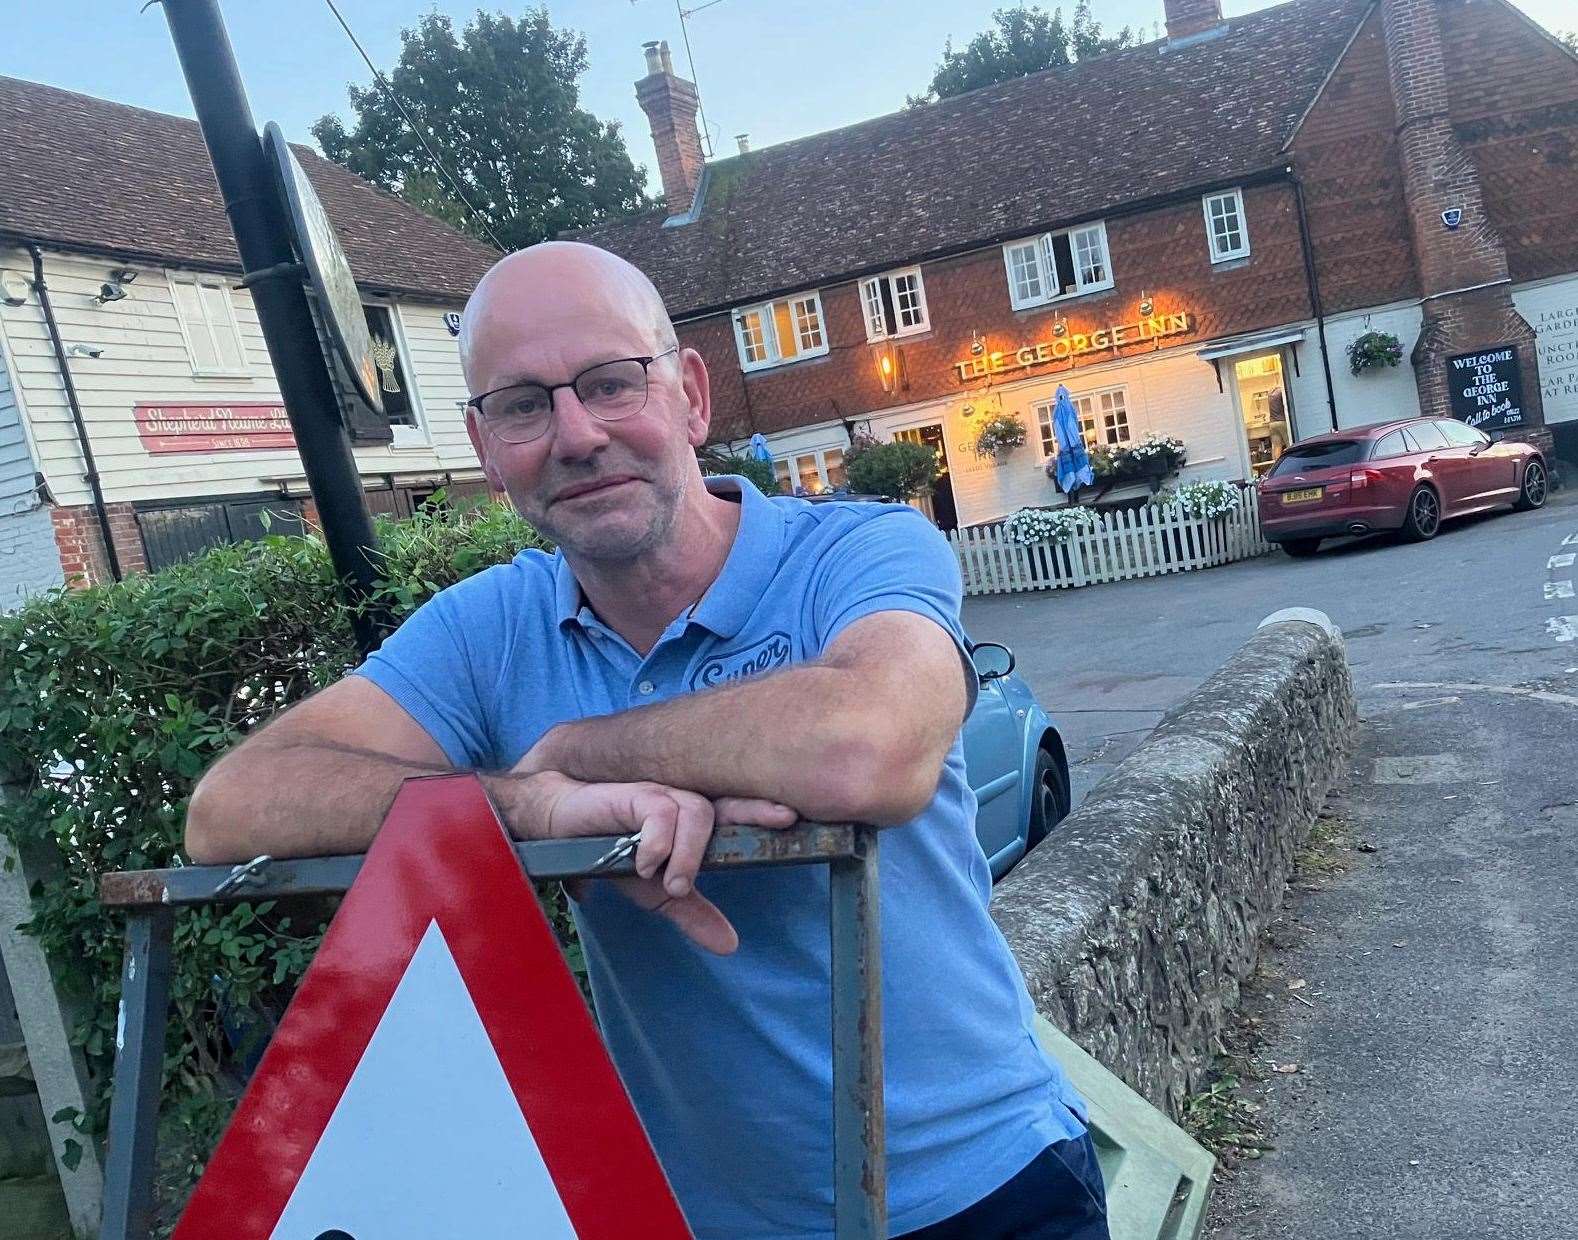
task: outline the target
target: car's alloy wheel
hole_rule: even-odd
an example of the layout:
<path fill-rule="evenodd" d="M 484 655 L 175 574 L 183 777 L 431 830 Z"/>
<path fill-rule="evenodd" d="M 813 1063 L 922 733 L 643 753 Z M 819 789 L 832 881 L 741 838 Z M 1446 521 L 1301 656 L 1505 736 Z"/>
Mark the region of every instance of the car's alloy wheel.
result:
<path fill-rule="evenodd" d="M 1433 538 L 1439 529 L 1441 517 L 1439 500 L 1435 492 L 1428 487 L 1421 486 L 1415 490 L 1409 500 L 1407 514 L 1403 528 L 1404 536 L 1414 541 L 1423 541 Z"/>
<path fill-rule="evenodd" d="M 1531 460 L 1526 468 L 1519 498 L 1515 506 L 1519 510 L 1532 510 L 1542 507 L 1548 495 L 1548 480 L 1545 469 L 1539 460 Z"/>

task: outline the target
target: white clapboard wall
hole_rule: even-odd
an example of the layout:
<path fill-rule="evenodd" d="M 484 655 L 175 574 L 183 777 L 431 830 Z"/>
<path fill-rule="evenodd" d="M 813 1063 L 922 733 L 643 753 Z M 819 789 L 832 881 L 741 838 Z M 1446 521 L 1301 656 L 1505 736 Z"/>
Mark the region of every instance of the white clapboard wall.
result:
<path fill-rule="evenodd" d="M 274 489 L 276 478 L 301 476 L 302 465 L 295 449 L 150 454 L 137 433 L 132 408 L 139 402 L 199 405 L 275 403 L 281 399 L 250 293 L 231 284 L 230 298 L 245 354 L 245 366 L 232 376 L 197 376 L 176 314 L 169 273 L 157 264 L 140 265 L 124 300 L 101 304 L 94 299 L 116 262 L 46 251 L 46 276 L 64 344 L 80 347 L 69 362 L 108 501 L 153 501 L 199 495 L 242 494 Z M 409 446 L 358 445 L 354 453 L 363 475 L 475 471 L 479 467 L 467 435 L 461 406 L 467 395 L 456 342 L 443 324 L 445 306 L 419 299 L 387 303 L 406 354 L 420 432 Z M 9 379 L 33 440 L 37 462 L 58 504 L 75 505 L 90 502 L 81 451 L 37 296 L 15 306 L 0 305 L 0 355 L 9 360 Z M 31 259 L 25 250 L 0 244 L 0 270 L 31 280 Z M 0 464 L 12 454 L 0 433 Z"/>
<path fill-rule="evenodd" d="M 1209 519 L 1188 516 L 1175 506 L 1152 506 L 1104 512 L 1089 526 L 1078 530 L 1064 543 L 1027 547 L 1008 540 L 1000 524 L 963 528 L 946 535 L 959 560 L 966 596 L 1072 587 L 1207 568 L 1265 554 L 1275 548 L 1260 535 L 1258 497 L 1254 488 L 1243 489 L 1240 508 L 1225 516 Z"/>

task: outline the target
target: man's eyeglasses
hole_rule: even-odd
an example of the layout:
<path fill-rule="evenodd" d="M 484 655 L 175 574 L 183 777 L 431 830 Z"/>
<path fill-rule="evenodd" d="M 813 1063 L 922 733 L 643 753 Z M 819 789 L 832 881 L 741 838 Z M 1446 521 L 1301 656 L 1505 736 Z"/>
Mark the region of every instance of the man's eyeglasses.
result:
<path fill-rule="evenodd" d="M 595 365 L 579 373 L 570 382 L 554 385 L 526 383 L 507 386 L 470 398 L 467 406 L 475 409 L 486 428 L 504 442 L 519 444 L 533 441 L 545 434 L 552 420 L 554 393 L 568 388 L 595 419 L 609 423 L 627 419 L 641 412 L 648 400 L 648 368 L 656 360 L 678 352 L 678 344 L 656 355 L 619 359 Z"/>

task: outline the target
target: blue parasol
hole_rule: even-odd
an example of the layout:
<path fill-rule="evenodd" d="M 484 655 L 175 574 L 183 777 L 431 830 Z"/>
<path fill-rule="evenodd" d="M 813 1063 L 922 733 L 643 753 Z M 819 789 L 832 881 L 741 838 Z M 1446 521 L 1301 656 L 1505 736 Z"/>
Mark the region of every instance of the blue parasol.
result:
<path fill-rule="evenodd" d="M 1056 392 L 1056 402 L 1053 414 L 1053 427 L 1057 444 L 1056 467 L 1056 481 L 1062 493 L 1069 494 L 1081 487 L 1093 485 L 1095 480 L 1078 415 L 1066 386 L 1060 385 Z"/>
<path fill-rule="evenodd" d="M 772 461 L 772 456 L 765 437 L 758 433 L 752 435 L 749 444 L 749 450 L 754 459 L 765 461 Z"/>

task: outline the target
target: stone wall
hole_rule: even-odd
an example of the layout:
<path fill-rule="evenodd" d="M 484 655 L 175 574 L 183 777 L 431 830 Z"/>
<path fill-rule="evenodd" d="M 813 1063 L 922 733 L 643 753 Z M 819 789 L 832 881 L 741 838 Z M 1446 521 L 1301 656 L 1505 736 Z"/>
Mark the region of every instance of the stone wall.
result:
<path fill-rule="evenodd" d="M 1039 1011 L 1158 1107 L 1176 1116 L 1209 1067 L 1224 1013 L 1236 1005 L 1240 982 L 1256 968 L 1260 935 L 1280 909 L 1292 860 L 1333 782 L 1341 778 L 1358 718 L 1342 638 L 1322 613 L 1300 610 L 1273 615 L 1225 666 L 1164 717 L 1154 733 L 998 886 L 992 913 L 1008 939 Z"/>

